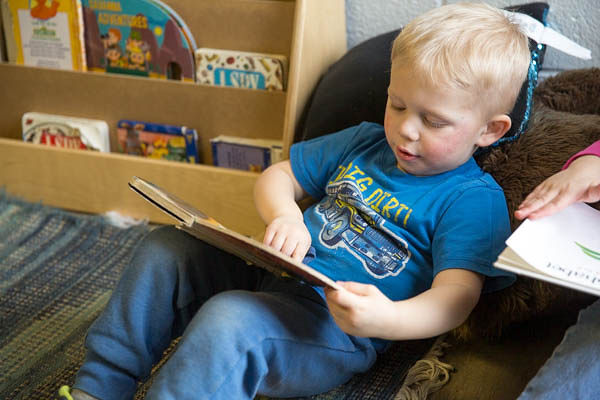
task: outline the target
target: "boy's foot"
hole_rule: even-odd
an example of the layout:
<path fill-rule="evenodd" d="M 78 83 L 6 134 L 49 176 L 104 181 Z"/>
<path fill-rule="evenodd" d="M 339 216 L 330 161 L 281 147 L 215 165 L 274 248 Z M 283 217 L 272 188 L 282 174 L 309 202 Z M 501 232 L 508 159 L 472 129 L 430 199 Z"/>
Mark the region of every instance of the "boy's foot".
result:
<path fill-rule="evenodd" d="M 59 390 L 58 394 L 60 400 L 98 400 L 98 399 L 80 390 L 76 389 L 71 390 L 68 386 L 62 386 Z"/>

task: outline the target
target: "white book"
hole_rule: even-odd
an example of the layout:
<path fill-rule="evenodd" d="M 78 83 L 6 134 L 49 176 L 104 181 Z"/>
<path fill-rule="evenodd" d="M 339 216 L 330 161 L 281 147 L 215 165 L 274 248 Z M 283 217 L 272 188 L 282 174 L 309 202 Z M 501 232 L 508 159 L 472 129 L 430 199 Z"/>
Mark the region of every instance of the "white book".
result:
<path fill-rule="evenodd" d="M 525 220 L 506 241 L 507 247 L 499 256 L 494 265 L 498 268 L 563 286 L 600 296 L 600 212 L 584 203 L 576 203 L 550 216 L 534 220 Z"/>

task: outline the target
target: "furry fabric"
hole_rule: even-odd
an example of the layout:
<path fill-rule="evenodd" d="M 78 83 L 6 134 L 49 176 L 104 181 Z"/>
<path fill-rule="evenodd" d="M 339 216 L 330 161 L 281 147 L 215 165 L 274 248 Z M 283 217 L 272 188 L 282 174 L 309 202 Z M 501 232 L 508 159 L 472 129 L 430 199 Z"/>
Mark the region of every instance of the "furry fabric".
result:
<path fill-rule="evenodd" d="M 517 141 L 497 147 L 478 157 L 478 161 L 482 168 L 491 174 L 504 189 L 511 218 L 512 230 L 521 223 L 513 217 L 513 212 L 520 203 L 539 183 L 559 170 L 569 157 L 600 138 L 600 68 L 564 72 L 541 83 L 534 93 L 534 107 L 528 129 Z M 533 317 L 584 302 L 588 297 L 591 303 L 593 297 L 541 281 L 519 276 L 515 284 L 499 292 L 484 295 L 467 321 L 451 333 L 458 339 L 467 340 L 477 335 L 490 339 L 498 338 L 513 324 L 527 320 Z"/>

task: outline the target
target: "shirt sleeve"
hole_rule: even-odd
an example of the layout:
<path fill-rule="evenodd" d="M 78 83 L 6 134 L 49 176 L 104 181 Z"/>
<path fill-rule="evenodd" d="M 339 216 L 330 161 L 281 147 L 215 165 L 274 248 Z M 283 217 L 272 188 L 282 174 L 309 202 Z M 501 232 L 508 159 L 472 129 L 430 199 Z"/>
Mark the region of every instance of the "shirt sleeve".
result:
<path fill-rule="evenodd" d="M 445 269 L 455 268 L 471 270 L 486 276 L 483 292 L 490 292 L 502 289 L 512 284 L 516 278 L 514 274 L 494 267 L 493 265 L 501 251 L 505 248 L 505 241 L 511 233 L 508 212 L 504 195 L 501 189 L 483 186 L 467 189 L 448 207 L 436 229 L 432 246 L 434 275 Z"/>
<path fill-rule="evenodd" d="M 318 199 L 324 196 L 324 189 L 331 176 L 336 170 L 349 151 L 351 151 L 357 135 L 360 130 L 360 126 L 354 126 L 344 130 L 292 145 L 290 151 L 290 163 L 295 177 L 304 190 L 313 198 Z"/>
<path fill-rule="evenodd" d="M 600 157 L 600 140 L 594 143 L 585 149 L 577 153 L 571 157 L 569 159 L 565 164 L 562 169 L 566 169 L 574 160 L 582 156 L 587 155 L 595 155 Z"/>

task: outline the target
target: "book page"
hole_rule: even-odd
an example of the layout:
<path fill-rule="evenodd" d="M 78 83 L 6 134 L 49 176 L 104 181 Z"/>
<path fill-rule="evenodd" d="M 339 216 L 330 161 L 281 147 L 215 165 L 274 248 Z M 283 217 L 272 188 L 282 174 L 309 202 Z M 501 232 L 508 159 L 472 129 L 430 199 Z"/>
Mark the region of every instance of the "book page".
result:
<path fill-rule="evenodd" d="M 521 258 L 535 268 L 549 275 L 600 290 L 600 212 L 583 203 L 576 203 L 553 215 L 535 220 L 525 220 L 506 242 Z"/>

